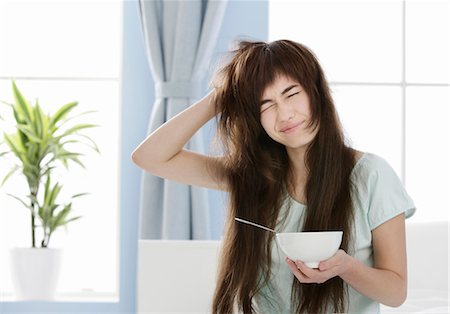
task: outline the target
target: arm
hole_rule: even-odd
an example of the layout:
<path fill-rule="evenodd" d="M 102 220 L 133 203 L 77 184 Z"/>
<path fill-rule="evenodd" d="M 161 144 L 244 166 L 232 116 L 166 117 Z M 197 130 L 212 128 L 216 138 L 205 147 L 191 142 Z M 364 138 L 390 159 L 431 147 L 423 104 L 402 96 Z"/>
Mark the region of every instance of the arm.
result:
<path fill-rule="evenodd" d="M 182 183 L 201 186 L 215 189 L 226 190 L 226 185 L 222 158 L 218 157 L 210 157 L 187 150 L 183 149 L 184 146 L 195 133 L 206 123 L 215 116 L 215 107 L 212 101 L 213 91 L 205 97 L 177 115 L 165 123 L 150 135 L 133 151 L 132 157 L 133 162 L 143 169 L 157 176 Z"/>
<path fill-rule="evenodd" d="M 372 231 L 374 258 L 374 268 L 367 266 L 352 258 L 351 266 L 347 272 L 341 275 L 341 278 L 359 292 L 379 302 L 389 306 L 399 306 L 405 301 L 407 294 L 407 267 L 406 250 L 405 227 L 405 218 L 403 213 L 381 225 Z"/>
<path fill-rule="evenodd" d="M 405 227 L 405 220 L 404 213 L 395 217 L 376 228 L 372 232 L 374 256 L 374 267 L 370 267 L 360 262 L 340 249 L 333 257 L 319 264 L 319 269 L 312 269 L 305 266 L 305 264 L 299 261 L 295 262 L 287 259 L 287 263 L 297 278 L 304 283 L 322 283 L 331 278 L 339 275 L 343 280 L 357 291 L 366 296 L 372 299 L 389 306 L 399 306 L 405 301 L 407 292 L 407 275 L 406 252 Z"/>

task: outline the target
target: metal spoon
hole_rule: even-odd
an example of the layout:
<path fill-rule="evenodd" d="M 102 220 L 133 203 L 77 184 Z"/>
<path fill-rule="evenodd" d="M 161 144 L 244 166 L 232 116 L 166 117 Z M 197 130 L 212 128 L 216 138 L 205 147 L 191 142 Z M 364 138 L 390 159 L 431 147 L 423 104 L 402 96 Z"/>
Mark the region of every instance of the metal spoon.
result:
<path fill-rule="evenodd" d="M 257 224 L 253 222 L 248 221 L 240 218 L 235 217 L 235 220 L 239 222 L 247 224 L 252 225 L 265 230 L 268 231 L 272 232 L 276 234 L 277 232 L 274 230 L 264 226 Z"/>

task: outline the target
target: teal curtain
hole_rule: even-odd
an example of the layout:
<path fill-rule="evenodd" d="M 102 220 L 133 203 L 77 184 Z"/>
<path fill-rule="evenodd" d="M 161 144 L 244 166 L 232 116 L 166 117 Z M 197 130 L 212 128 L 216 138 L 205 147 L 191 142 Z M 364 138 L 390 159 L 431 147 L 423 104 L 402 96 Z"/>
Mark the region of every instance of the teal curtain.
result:
<path fill-rule="evenodd" d="M 210 64 L 226 8 L 227 1 L 207 1 L 203 0 L 175 1 L 140 0 L 140 13 L 149 64 L 155 83 L 156 100 L 153 105 L 148 130 L 149 134 L 166 121 L 183 110 L 207 92 L 205 79 L 210 70 Z M 140 215 L 140 239 L 211 239 L 211 232 L 207 189 L 179 184 L 175 182 L 158 178 L 143 171 L 141 186 Z M 202 130 L 188 143 L 186 148 L 199 152 L 205 152 Z"/>

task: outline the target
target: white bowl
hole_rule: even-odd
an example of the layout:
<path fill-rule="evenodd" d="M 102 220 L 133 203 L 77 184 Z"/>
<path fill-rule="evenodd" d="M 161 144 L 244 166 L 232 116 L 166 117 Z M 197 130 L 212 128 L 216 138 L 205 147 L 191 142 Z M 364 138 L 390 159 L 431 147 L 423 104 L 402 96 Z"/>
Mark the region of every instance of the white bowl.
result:
<path fill-rule="evenodd" d="M 340 246 L 342 239 L 343 231 L 319 231 L 317 232 L 304 232 L 282 233 L 277 233 L 276 237 L 278 244 L 283 252 L 292 260 L 299 260 L 305 263 L 309 268 L 318 268 L 318 263 L 331 257 L 336 253 Z"/>

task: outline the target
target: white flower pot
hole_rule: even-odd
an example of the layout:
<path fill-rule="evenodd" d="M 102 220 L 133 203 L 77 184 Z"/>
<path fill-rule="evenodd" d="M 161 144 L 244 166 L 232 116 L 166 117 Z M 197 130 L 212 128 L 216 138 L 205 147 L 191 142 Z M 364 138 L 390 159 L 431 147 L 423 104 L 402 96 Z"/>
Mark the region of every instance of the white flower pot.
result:
<path fill-rule="evenodd" d="M 61 265 L 62 249 L 52 248 L 14 248 L 10 250 L 11 256 L 12 279 L 15 296 L 18 300 L 50 300 L 54 299 Z"/>

